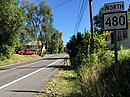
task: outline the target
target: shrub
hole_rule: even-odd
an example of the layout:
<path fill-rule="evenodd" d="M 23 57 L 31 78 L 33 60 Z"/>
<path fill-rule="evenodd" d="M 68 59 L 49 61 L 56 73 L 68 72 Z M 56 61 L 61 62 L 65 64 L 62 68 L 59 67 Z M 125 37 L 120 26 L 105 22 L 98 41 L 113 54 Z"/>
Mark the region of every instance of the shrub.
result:
<path fill-rule="evenodd" d="M 119 60 L 118 65 L 115 65 L 114 63 L 113 52 L 107 51 L 109 52 L 104 52 L 104 55 L 100 52 L 94 55 L 88 57 L 90 58 L 87 59 L 83 59 L 85 60 L 78 69 L 77 72 L 79 78 L 79 82 L 81 89 L 83 97 L 129 97 L 130 95 L 130 59 L 129 54 L 130 56 L 130 51 L 128 50 L 120 51 L 119 52 Z M 92 65 L 87 65 L 90 64 Z"/>

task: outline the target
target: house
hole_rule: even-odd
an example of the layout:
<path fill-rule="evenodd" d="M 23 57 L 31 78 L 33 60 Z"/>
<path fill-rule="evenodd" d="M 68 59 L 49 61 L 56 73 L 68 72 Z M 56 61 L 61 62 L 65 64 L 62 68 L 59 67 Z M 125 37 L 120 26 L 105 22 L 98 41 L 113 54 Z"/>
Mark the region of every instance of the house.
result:
<path fill-rule="evenodd" d="M 29 42 L 25 44 L 24 45 L 25 49 L 29 49 L 33 51 L 39 51 L 42 45 L 43 44 L 39 41 L 32 41 L 30 42 Z M 43 45 L 42 52 L 45 52 L 46 51 L 45 46 L 46 45 Z"/>
<path fill-rule="evenodd" d="M 130 48 L 130 18 L 128 21 L 128 29 L 124 30 L 118 30 L 116 31 L 117 43 L 117 47 L 119 50 L 122 44 L 123 48 Z M 110 41 L 108 45 L 108 46 L 110 49 L 113 45 L 114 47 L 114 34 L 112 31 L 111 33 L 107 38 L 108 41 Z"/>

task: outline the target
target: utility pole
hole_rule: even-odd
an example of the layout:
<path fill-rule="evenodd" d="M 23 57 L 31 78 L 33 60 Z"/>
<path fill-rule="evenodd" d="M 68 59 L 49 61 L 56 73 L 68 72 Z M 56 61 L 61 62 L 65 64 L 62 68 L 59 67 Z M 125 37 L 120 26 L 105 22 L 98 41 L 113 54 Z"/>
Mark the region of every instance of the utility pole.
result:
<path fill-rule="evenodd" d="M 94 50 L 94 23 L 92 10 L 92 0 L 89 0 L 89 4 L 90 14 L 90 18 L 91 30 L 91 43 L 90 47 L 91 45 L 91 50 L 93 51 L 91 51 L 93 54 Z"/>

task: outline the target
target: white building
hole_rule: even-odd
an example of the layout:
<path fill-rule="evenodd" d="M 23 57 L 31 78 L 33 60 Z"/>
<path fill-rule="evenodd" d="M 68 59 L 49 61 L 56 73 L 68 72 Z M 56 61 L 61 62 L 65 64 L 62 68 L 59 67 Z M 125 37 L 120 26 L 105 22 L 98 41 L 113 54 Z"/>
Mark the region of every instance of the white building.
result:
<path fill-rule="evenodd" d="M 25 47 L 25 49 L 29 49 L 33 51 L 39 51 L 39 49 L 40 49 L 42 45 L 40 41 L 33 41 L 29 42 L 24 45 Z M 46 45 L 43 45 L 42 52 L 45 52 L 46 51 L 45 46 Z"/>
<path fill-rule="evenodd" d="M 130 48 L 130 18 L 128 21 L 128 29 L 126 30 L 119 30 L 115 31 L 117 32 L 116 38 L 117 36 L 117 47 L 119 50 L 122 44 L 123 48 Z M 111 48 L 114 43 L 114 33 L 110 33 L 112 34 L 108 36 L 107 39 L 109 42 L 110 40 L 108 47 Z"/>

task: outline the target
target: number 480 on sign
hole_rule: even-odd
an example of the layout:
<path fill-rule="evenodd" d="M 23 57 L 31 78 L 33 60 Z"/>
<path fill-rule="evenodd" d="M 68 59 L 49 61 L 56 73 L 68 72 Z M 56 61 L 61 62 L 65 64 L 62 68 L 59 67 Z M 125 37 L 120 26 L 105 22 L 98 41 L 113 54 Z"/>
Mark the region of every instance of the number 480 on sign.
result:
<path fill-rule="evenodd" d="M 121 12 L 117 12 L 109 13 L 105 13 L 103 16 L 103 29 L 106 30 L 113 30 L 126 29 L 128 28 L 127 14 L 127 12 L 125 11 Z"/>

